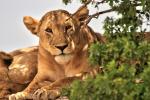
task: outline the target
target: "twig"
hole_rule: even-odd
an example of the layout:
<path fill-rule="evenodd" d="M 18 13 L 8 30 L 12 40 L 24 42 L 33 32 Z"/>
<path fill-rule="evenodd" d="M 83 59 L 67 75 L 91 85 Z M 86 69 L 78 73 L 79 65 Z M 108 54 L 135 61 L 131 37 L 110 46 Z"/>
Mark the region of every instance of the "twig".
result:
<path fill-rule="evenodd" d="M 95 13 L 95 14 L 89 16 L 89 17 L 85 22 L 86 25 L 90 22 L 92 18 L 95 18 L 101 14 L 102 14 L 114 11 L 113 9 L 109 9 L 104 11 L 103 11 Z"/>
<path fill-rule="evenodd" d="M 106 0 L 102 0 L 102 1 L 96 3 L 99 4 L 104 3 Z"/>

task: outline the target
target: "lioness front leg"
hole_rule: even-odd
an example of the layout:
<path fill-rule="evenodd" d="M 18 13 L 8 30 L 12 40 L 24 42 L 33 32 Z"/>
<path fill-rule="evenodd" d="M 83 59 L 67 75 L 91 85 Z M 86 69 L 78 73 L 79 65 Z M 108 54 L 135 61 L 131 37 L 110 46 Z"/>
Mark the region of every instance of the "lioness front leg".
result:
<path fill-rule="evenodd" d="M 95 67 L 97 68 L 93 68 L 90 72 L 81 73 L 77 74 L 73 77 L 66 77 L 62 79 L 56 81 L 49 85 L 45 86 L 40 89 L 37 90 L 33 95 L 33 99 L 36 100 L 47 100 L 52 99 L 52 100 L 57 98 L 60 97 L 60 91 L 62 88 L 63 87 L 69 86 L 74 80 L 84 80 L 89 76 L 94 78 L 97 74 L 102 72 L 103 71 L 101 67 Z M 67 100 L 66 98 L 65 100 Z"/>
<path fill-rule="evenodd" d="M 61 88 L 71 84 L 74 80 L 81 79 L 81 77 L 75 77 L 77 76 L 73 77 L 67 77 L 56 81 L 49 85 L 45 86 L 40 89 L 37 90 L 33 95 L 33 100 L 50 100 L 48 99 L 52 100 L 51 99 L 53 100 L 59 97 L 60 97 L 60 90 Z"/>
<path fill-rule="evenodd" d="M 25 90 L 21 92 L 17 92 L 16 94 L 13 94 L 9 96 L 9 100 L 21 100 L 32 99 L 32 96 L 35 91 L 39 88 L 45 85 L 43 84 L 39 84 L 44 80 L 38 76 L 40 75 L 36 75 L 32 82 L 31 82 Z"/>

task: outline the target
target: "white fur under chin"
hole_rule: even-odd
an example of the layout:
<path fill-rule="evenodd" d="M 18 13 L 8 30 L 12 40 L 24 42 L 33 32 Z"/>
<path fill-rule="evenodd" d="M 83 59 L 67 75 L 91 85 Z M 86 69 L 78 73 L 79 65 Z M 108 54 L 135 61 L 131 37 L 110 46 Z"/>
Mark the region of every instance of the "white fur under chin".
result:
<path fill-rule="evenodd" d="M 62 65 L 66 64 L 71 60 L 73 56 L 71 54 L 68 54 L 64 55 L 59 55 L 55 56 L 55 61 L 60 64 Z"/>

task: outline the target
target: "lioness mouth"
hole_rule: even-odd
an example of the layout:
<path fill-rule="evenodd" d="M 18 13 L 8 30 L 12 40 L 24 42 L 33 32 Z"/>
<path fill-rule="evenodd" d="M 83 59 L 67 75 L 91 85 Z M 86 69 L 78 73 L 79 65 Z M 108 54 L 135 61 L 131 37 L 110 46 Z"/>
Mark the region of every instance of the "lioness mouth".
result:
<path fill-rule="evenodd" d="M 55 61 L 60 64 L 64 64 L 63 65 L 68 63 L 71 59 L 73 57 L 72 54 L 62 54 L 55 56 Z"/>

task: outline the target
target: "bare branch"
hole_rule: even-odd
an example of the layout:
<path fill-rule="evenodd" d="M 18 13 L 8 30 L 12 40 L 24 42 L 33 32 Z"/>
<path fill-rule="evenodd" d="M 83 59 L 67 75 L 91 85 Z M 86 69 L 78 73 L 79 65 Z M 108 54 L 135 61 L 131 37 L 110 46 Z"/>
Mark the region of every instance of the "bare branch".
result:
<path fill-rule="evenodd" d="M 96 3 L 99 4 L 104 3 L 106 0 L 102 0 L 102 1 Z"/>
<path fill-rule="evenodd" d="M 95 14 L 89 16 L 89 17 L 85 22 L 86 25 L 90 22 L 92 18 L 96 18 L 101 14 L 108 13 L 114 11 L 113 9 L 109 9 L 104 11 L 103 11 L 95 13 Z"/>
<path fill-rule="evenodd" d="M 95 13 L 96 14 L 90 15 L 89 14 L 89 18 L 83 23 L 86 25 L 90 22 L 92 18 L 98 18 L 99 16 L 99 15 L 107 13 L 112 12 L 115 10 L 113 9 L 110 9 L 103 11 Z M 136 3 L 138 4 L 134 4 L 134 6 L 141 6 L 141 3 Z M 103 3 L 107 0 L 103 0 L 98 3 Z"/>

